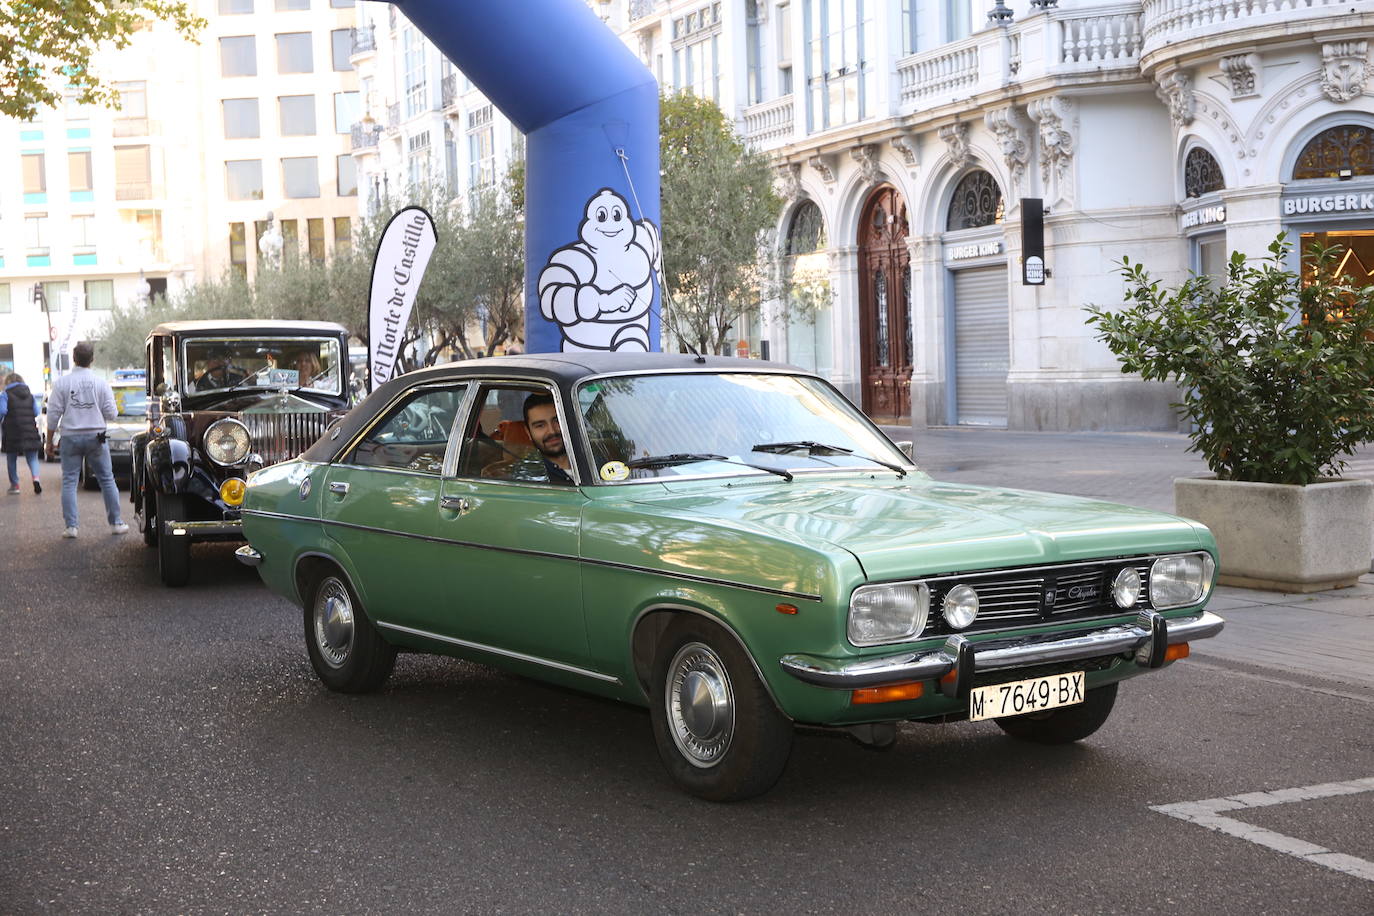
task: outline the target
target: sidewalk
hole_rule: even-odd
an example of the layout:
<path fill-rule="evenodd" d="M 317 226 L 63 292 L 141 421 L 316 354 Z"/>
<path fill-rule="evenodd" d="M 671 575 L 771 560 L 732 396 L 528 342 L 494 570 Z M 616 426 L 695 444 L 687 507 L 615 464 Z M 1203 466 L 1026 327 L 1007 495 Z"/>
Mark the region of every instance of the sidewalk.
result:
<path fill-rule="evenodd" d="M 1179 433 L 1044 433 L 968 427 L 921 430 L 913 434 L 911 428 L 883 427 L 894 440 L 913 439 L 917 464 L 935 479 L 951 482 L 1049 491 L 1103 499 L 1173 513 L 1173 478 L 1208 474 L 1202 458 L 1187 451 L 1188 439 Z M 1262 676 L 1265 670 L 1328 691 L 1374 699 L 1374 575 L 1366 575 L 1353 587 L 1299 596 L 1221 586 L 1207 607 L 1228 621 L 1222 635 L 1192 645 L 1193 658 L 1243 669 Z M 1351 461 L 1346 476 L 1374 477 L 1373 449 Z"/>

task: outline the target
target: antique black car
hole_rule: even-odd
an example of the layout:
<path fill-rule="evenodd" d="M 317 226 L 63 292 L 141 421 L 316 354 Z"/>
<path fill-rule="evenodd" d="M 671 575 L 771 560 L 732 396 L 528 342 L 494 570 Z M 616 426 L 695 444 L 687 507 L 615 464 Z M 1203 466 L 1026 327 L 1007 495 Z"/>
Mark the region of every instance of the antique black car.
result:
<path fill-rule="evenodd" d="M 347 370 L 348 334 L 342 326 L 328 322 L 242 320 L 171 322 L 153 329 L 147 343 L 148 430 L 132 440 L 131 497 L 145 543 L 158 549 L 160 578 L 169 586 L 183 586 L 190 576 L 190 544 L 196 540 L 241 540 L 240 509 L 249 472 L 294 457 L 309 447 L 348 406 Z"/>

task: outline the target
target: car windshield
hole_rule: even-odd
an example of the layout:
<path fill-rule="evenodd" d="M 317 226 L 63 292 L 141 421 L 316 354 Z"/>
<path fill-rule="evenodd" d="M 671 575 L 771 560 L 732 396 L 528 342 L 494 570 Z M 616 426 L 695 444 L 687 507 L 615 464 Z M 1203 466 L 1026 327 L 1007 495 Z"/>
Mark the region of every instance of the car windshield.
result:
<path fill-rule="evenodd" d="M 119 418 L 142 418 L 146 416 L 148 399 L 145 389 L 141 387 L 114 387 L 113 392 Z"/>
<path fill-rule="evenodd" d="M 583 383 L 577 390 L 578 407 L 588 439 L 594 473 L 603 481 L 685 476 L 759 474 L 768 469 L 802 472 L 847 469 L 879 470 L 909 468 L 912 464 L 872 424 L 829 386 L 816 379 L 783 374 L 743 373 L 699 373 L 609 377 Z"/>
<path fill-rule="evenodd" d="M 184 390 L 189 394 L 254 388 L 293 389 L 338 395 L 343 391 L 338 339 L 329 338 L 286 337 L 241 338 L 197 338 L 186 340 L 183 346 Z"/>

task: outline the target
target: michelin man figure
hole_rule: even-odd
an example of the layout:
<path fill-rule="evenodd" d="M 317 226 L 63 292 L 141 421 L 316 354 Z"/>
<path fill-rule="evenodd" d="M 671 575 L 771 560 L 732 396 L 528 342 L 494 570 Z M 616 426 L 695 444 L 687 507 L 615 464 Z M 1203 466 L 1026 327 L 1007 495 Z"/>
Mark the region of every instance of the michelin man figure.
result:
<path fill-rule="evenodd" d="M 581 240 L 555 250 L 539 275 L 537 287 L 543 317 L 560 325 L 563 351 L 650 351 L 648 315 L 652 301 L 654 273 L 661 275 L 661 252 L 658 228 L 646 219 L 634 222 L 625 199 L 610 188 L 602 188 L 588 201 L 578 231 Z"/>

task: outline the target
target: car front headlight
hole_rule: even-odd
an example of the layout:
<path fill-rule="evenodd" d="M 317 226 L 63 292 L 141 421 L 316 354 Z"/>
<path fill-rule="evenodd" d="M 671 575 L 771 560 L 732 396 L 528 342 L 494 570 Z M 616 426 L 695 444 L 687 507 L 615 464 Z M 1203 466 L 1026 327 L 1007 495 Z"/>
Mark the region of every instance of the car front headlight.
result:
<path fill-rule="evenodd" d="M 1149 579 L 1149 594 L 1151 603 L 1155 609 L 1166 609 L 1196 604 L 1203 600 L 1209 592 L 1215 570 L 1215 563 L 1210 555 L 1204 552 L 1161 557 L 1152 563 Z"/>
<path fill-rule="evenodd" d="M 216 463 L 223 466 L 231 466 L 240 463 L 248 456 L 251 445 L 251 436 L 245 425 L 236 419 L 226 418 L 211 424 L 204 435 L 204 449 L 209 458 Z"/>
<path fill-rule="evenodd" d="M 847 628 L 849 641 L 855 646 L 869 646 L 903 641 L 917 637 L 926 626 L 929 613 L 929 588 L 923 583 L 898 583 L 860 587 L 852 594 Z"/>

